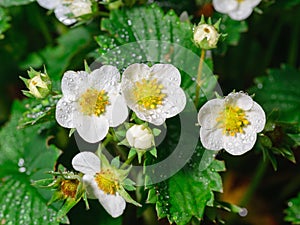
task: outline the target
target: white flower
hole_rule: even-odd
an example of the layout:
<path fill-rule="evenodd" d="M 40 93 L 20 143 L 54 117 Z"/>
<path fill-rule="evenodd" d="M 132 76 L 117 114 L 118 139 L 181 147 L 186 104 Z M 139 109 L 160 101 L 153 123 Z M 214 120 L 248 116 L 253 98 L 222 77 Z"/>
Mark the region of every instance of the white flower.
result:
<path fill-rule="evenodd" d="M 198 114 L 198 121 L 201 127 L 200 130 L 200 138 L 204 147 L 211 150 L 219 150 L 223 148 L 232 155 L 240 155 L 252 149 L 256 141 L 257 135 L 256 133 L 261 132 L 264 128 L 266 120 L 265 114 L 262 108 L 257 103 L 253 101 L 251 97 L 244 93 L 241 92 L 237 93 L 232 93 L 223 99 L 214 99 L 209 101 L 203 105 Z"/>
<path fill-rule="evenodd" d="M 126 206 L 126 202 L 122 196 L 117 192 L 120 186 L 120 182 L 117 176 L 112 169 L 108 168 L 101 168 L 101 162 L 99 158 L 95 154 L 91 152 L 81 152 L 74 157 L 72 161 L 73 168 L 80 172 L 84 174 L 83 178 L 82 178 L 89 198 L 98 199 L 107 212 L 113 217 L 117 217 L 123 214 L 123 212 Z"/>
<path fill-rule="evenodd" d="M 58 20 L 66 25 L 70 25 L 76 22 L 76 17 L 78 17 L 87 14 L 92 13 L 92 4 L 90 0 L 37 0 L 38 4 L 43 7 L 50 10 L 54 10 L 54 12 Z"/>
<path fill-rule="evenodd" d="M 72 71 L 65 72 L 63 77 L 61 86 L 63 97 L 58 102 L 56 108 L 56 121 L 62 126 L 68 128 L 76 128 L 81 137 L 88 142 L 93 143 L 97 142 L 103 139 L 108 132 L 109 127 L 115 127 L 124 122 L 128 115 L 128 110 L 124 99 L 120 94 L 120 85 L 119 83 L 120 75 L 117 68 L 109 65 L 105 65 L 100 68 L 95 70 L 89 74 L 83 71 L 76 72 Z"/>
<path fill-rule="evenodd" d="M 253 10 L 261 1 L 262 0 L 213 0 L 213 5 L 216 11 L 220 12 L 221 13 L 228 14 L 232 19 L 237 20 L 243 20 L 249 17 L 251 14 Z"/>
<path fill-rule="evenodd" d="M 156 64 L 150 68 L 145 64 L 131 64 L 124 72 L 122 76 L 121 87 L 123 95 L 129 108 L 133 110 L 140 119 L 147 121 L 155 125 L 160 125 L 164 123 L 166 118 L 169 118 L 174 116 L 181 112 L 184 108 L 186 103 L 186 98 L 183 90 L 180 88 L 181 78 L 180 74 L 176 67 L 170 64 Z"/>
<path fill-rule="evenodd" d="M 150 128 L 145 127 L 142 125 L 134 125 L 128 129 L 126 133 L 126 138 L 130 146 L 134 148 L 141 149 L 143 150 L 148 149 L 153 146 L 154 141 L 154 137 L 150 129 Z"/>
<path fill-rule="evenodd" d="M 195 28 L 194 32 L 194 36 L 193 36 L 195 43 L 201 47 L 201 48 L 208 49 L 216 48 L 220 35 L 216 29 L 213 25 L 205 24 L 200 24 Z"/>

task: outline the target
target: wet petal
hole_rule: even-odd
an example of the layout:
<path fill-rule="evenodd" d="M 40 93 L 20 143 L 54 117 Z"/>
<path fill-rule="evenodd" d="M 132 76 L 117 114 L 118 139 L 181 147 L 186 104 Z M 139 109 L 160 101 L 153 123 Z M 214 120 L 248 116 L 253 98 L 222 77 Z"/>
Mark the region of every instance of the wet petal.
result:
<path fill-rule="evenodd" d="M 179 86 L 181 82 L 181 76 L 179 70 L 174 66 L 170 64 L 156 64 L 150 68 L 151 72 L 151 75 L 154 75 L 152 76 L 159 79 L 157 80 L 167 80 L 173 83 L 173 85 L 175 85 Z"/>
<path fill-rule="evenodd" d="M 98 117 L 94 116 L 80 116 L 82 117 L 77 118 L 75 122 L 75 126 L 80 136 L 86 141 L 90 143 L 95 143 L 100 141 L 105 138 L 108 132 L 109 126 L 108 120 L 106 118 L 102 116 Z"/>
<path fill-rule="evenodd" d="M 115 127 L 121 124 L 127 119 L 128 115 L 128 109 L 125 100 L 122 95 L 116 94 L 118 95 L 110 95 L 110 99 L 111 103 L 107 108 L 107 111 L 105 115 L 107 117 L 109 124 L 110 127 Z"/>
<path fill-rule="evenodd" d="M 266 116 L 264 111 L 260 105 L 255 102 L 254 101 L 253 108 L 252 106 L 251 110 L 247 111 L 247 119 L 249 120 L 250 124 L 249 126 L 253 127 L 254 131 L 258 133 L 259 132 L 260 132 L 264 129 L 266 121 Z"/>
<path fill-rule="evenodd" d="M 225 0 L 227 1 L 221 0 L 213 0 L 213 5 L 216 11 L 217 11 L 221 13 L 227 13 L 233 10 L 235 10 L 238 6 L 238 2 L 235 0 Z"/>
<path fill-rule="evenodd" d="M 63 97 L 58 102 L 56 106 L 56 110 L 55 115 L 57 123 L 63 127 L 68 128 L 75 128 L 75 125 L 74 120 L 75 122 L 74 112 L 76 109 L 76 102 L 71 101 Z"/>
<path fill-rule="evenodd" d="M 72 160 L 72 165 L 74 169 L 85 174 L 92 175 L 99 172 L 101 168 L 100 167 L 100 160 L 97 155 L 91 152 L 79 152 Z"/>
<path fill-rule="evenodd" d="M 52 10 L 57 7 L 60 3 L 60 0 L 37 0 L 37 3 L 44 8 L 51 10 Z"/>
<path fill-rule="evenodd" d="M 89 86 L 94 88 L 97 90 L 104 90 L 108 91 L 114 89 L 119 89 L 115 91 L 118 91 L 118 93 L 120 88 L 118 84 L 118 83 L 120 79 L 120 74 L 117 68 L 113 66 L 109 65 L 105 65 L 91 72 L 88 79 L 88 84 Z"/>
<path fill-rule="evenodd" d="M 106 194 L 103 191 L 99 190 L 97 194 L 97 197 L 99 201 L 107 212 L 113 217 L 115 218 L 121 216 L 123 213 L 125 209 L 126 205 L 126 202 L 117 192 L 116 195 Z"/>
<path fill-rule="evenodd" d="M 68 71 L 64 73 L 62 80 L 61 87 L 64 97 L 67 97 L 73 101 L 77 99 L 78 97 L 85 89 L 87 82 L 88 73 L 81 71 L 76 72 L 74 71 Z"/>
<path fill-rule="evenodd" d="M 198 121 L 200 125 L 201 126 L 206 129 L 210 129 L 216 127 L 217 123 L 217 119 L 220 115 L 220 111 L 221 113 L 224 109 L 224 99 L 214 99 L 210 100 L 203 105 L 199 111 L 198 116 Z"/>
<path fill-rule="evenodd" d="M 252 98 L 248 95 L 242 92 L 239 92 L 235 93 L 231 93 L 226 97 L 225 98 L 225 103 L 228 104 L 232 105 L 237 106 L 242 109 L 245 110 L 249 110 L 253 106 L 253 102 Z"/>
<path fill-rule="evenodd" d="M 169 118 L 174 116 L 178 114 L 183 111 L 186 105 L 186 97 L 184 91 L 179 87 L 171 85 L 170 84 L 167 88 L 166 96 L 160 109 L 162 114 L 164 118 Z"/>
<path fill-rule="evenodd" d="M 54 11 L 55 15 L 59 21 L 66 25 L 70 25 L 76 22 L 77 20 L 73 18 L 70 18 L 69 15 L 73 13 L 71 11 L 68 7 L 61 4 L 59 4 L 55 9 Z"/>
<path fill-rule="evenodd" d="M 150 74 L 150 68 L 145 64 L 140 64 L 136 63 L 127 67 L 125 71 L 123 72 L 122 77 L 122 86 L 127 85 L 126 83 L 129 81 L 130 82 L 134 82 L 143 79 L 143 78 L 148 79 L 148 78 Z"/>
<path fill-rule="evenodd" d="M 222 129 L 213 129 L 211 130 L 205 129 L 201 127 L 200 130 L 200 139 L 202 144 L 206 149 L 213 150 L 221 150 L 223 147 L 223 138 Z"/>
<path fill-rule="evenodd" d="M 233 155 L 241 155 L 247 152 L 252 149 L 256 141 L 257 137 L 257 135 L 255 131 L 249 126 L 244 129 L 245 133 L 243 134 L 239 133 L 235 136 L 225 136 L 223 137 L 224 145 L 224 149 L 229 153 Z"/>

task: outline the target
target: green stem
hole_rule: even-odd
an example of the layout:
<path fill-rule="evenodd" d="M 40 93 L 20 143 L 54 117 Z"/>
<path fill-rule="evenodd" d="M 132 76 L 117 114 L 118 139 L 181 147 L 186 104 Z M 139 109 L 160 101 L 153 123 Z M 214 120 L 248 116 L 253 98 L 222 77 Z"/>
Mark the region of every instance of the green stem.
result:
<path fill-rule="evenodd" d="M 137 154 L 135 154 L 129 158 L 124 162 L 120 168 L 121 169 L 126 169 L 124 168 L 130 165 L 130 164 L 135 158 Z"/>
<path fill-rule="evenodd" d="M 262 159 L 255 171 L 253 176 L 252 181 L 249 186 L 244 196 L 241 200 L 238 205 L 241 207 L 243 207 L 247 205 L 253 196 L 263 177 L 266 171 L 268 164 L 267 162 L 266 162 Z M 236 224 L 237 216 L 236 214 L 231 214 L 231 215 L 227 220 L 227 225 L 232 225 Z"/>
<path fill-rule="evenodd" d="M 267 162 L 262 159 L 262 160 L 259 165 L 258 165 L 251 182 L 242 200 L 241 200 L 239 205 L 241 206 L 245 206 L 248 204 L 260 183 L 266 171 L 268 164 Z"/>
<path fill-rule="evenodd" d="M 106 147 L 109 142 L 113 140 L 113 136 L 109 134 L 107 134 L 106 139 L 101 143 L 100 143 L 98 148 L 96 152 L 97 155 L 101 155 L 100 154 L 105 147 Z"/>
<path fill-rule="evenodd" d="M 298 25 L 296 23 L 294 27 L 293 25 L 292 36 L 291 34 L 292 40 L 290 42 L 289 50 L 288 61 L 289 65 L 296 66 L 297 61 L 298 47 L 299 46 L 298 41 L 299 41 L 298 38 L 299 34 L 298 36 L 300 30 Z"/>
<path fill-rule="evenodd" d="M 197 75 L 196 86 L 197 84 L 196 89 L 194 103 L 196 107 L 197 107 L 199 99 L 199 95 L 201 83 L 202 74 L 203 68 L 203 64 L 205 59 L 206 51 L 205 49 L 201 49 L 201 54 L 198 68 Z"/>

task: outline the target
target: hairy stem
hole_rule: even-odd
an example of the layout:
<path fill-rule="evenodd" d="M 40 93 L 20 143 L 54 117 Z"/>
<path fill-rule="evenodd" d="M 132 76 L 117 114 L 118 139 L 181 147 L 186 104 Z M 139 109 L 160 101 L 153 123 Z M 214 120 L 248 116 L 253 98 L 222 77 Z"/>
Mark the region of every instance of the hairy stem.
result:
<path fill-rule="evenodd" d="M 205 59 L 206 51 L 205 49 L 201 49 L 201 55 L 198 68 L 197 75 L 196 85 L 197 85 L 196 87 L 194 103 L 196 107 L 197 107 L 199 99 L 199 95 L 201 83 L 202 74 L 203 68 L 203 64 Z"/>

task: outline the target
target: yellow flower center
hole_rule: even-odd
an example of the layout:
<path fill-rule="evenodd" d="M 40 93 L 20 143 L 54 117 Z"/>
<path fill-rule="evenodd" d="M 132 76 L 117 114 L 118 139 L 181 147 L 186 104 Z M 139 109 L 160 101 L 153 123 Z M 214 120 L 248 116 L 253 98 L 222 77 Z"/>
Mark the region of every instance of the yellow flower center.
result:
<path fill-rule="evenodd" d="M 100 90 L 100 91 L 93 89 L 89 89 L 81 95 L 79 99 L 79 103 L 81 107 L 81 111 L 83 114 L 91 116 L 92 115 L 100 116 L 101 114 L 105 113 L 106 110 L 106 106 L 110 104 L 108 95 L 107 94 L 104 90 Z"/>
<path fill-rule="evenodd" d="M 235 0 L 239 3 L 240 3 L 244 1 L 245 0 Z"/>
<path fill-rule="evenodd" d="M 251 123 L 247 120 L 246 115 L 244 110 L 236 106 L 232 106 L 228 105 L 229 106 L 226 106 L 224 111 L 220 112 L 220 116 L 216 119 L 219 124 L 219 127 L 223 129 L 223 134 L 227 135 L 234 136 L 238 133 L 244 133 L 244 128 L 250 124 Z"/>
<path fill-rule="evenodd" d="M 116 194 L 117 190 L 120 188 L 118 180 L 117 180 L 112 172 L 108 170 L 105 170 L 95 174 L 95 180 L 99 188 L 100 189 L 107 194 Z"/>
<path fill-rule="evenodd" d="M 163 101 L 167 94 L 163 94 L 162 91 L 164 87 L 160 84 L 158 83 L 157 79 L 147 80 L 142 78 L 141 82 L 137 81 L 136 83 L 135 81 L 135 88 L 133 92 L 134 97 L 138 104 L 145 109 L 149 110 L 150 109 L 156 109 L 157 107 L 158 106 L 163 104 Z"/>
<path fill-rule="evenodd" d="M 80 182 L 76 179 L 72 180 L 65 180 L 61 182 L 61 190 L 64 195 L 68 197 L 75 198 L 77 190 L 77 188 L 79 183 Z"/>

